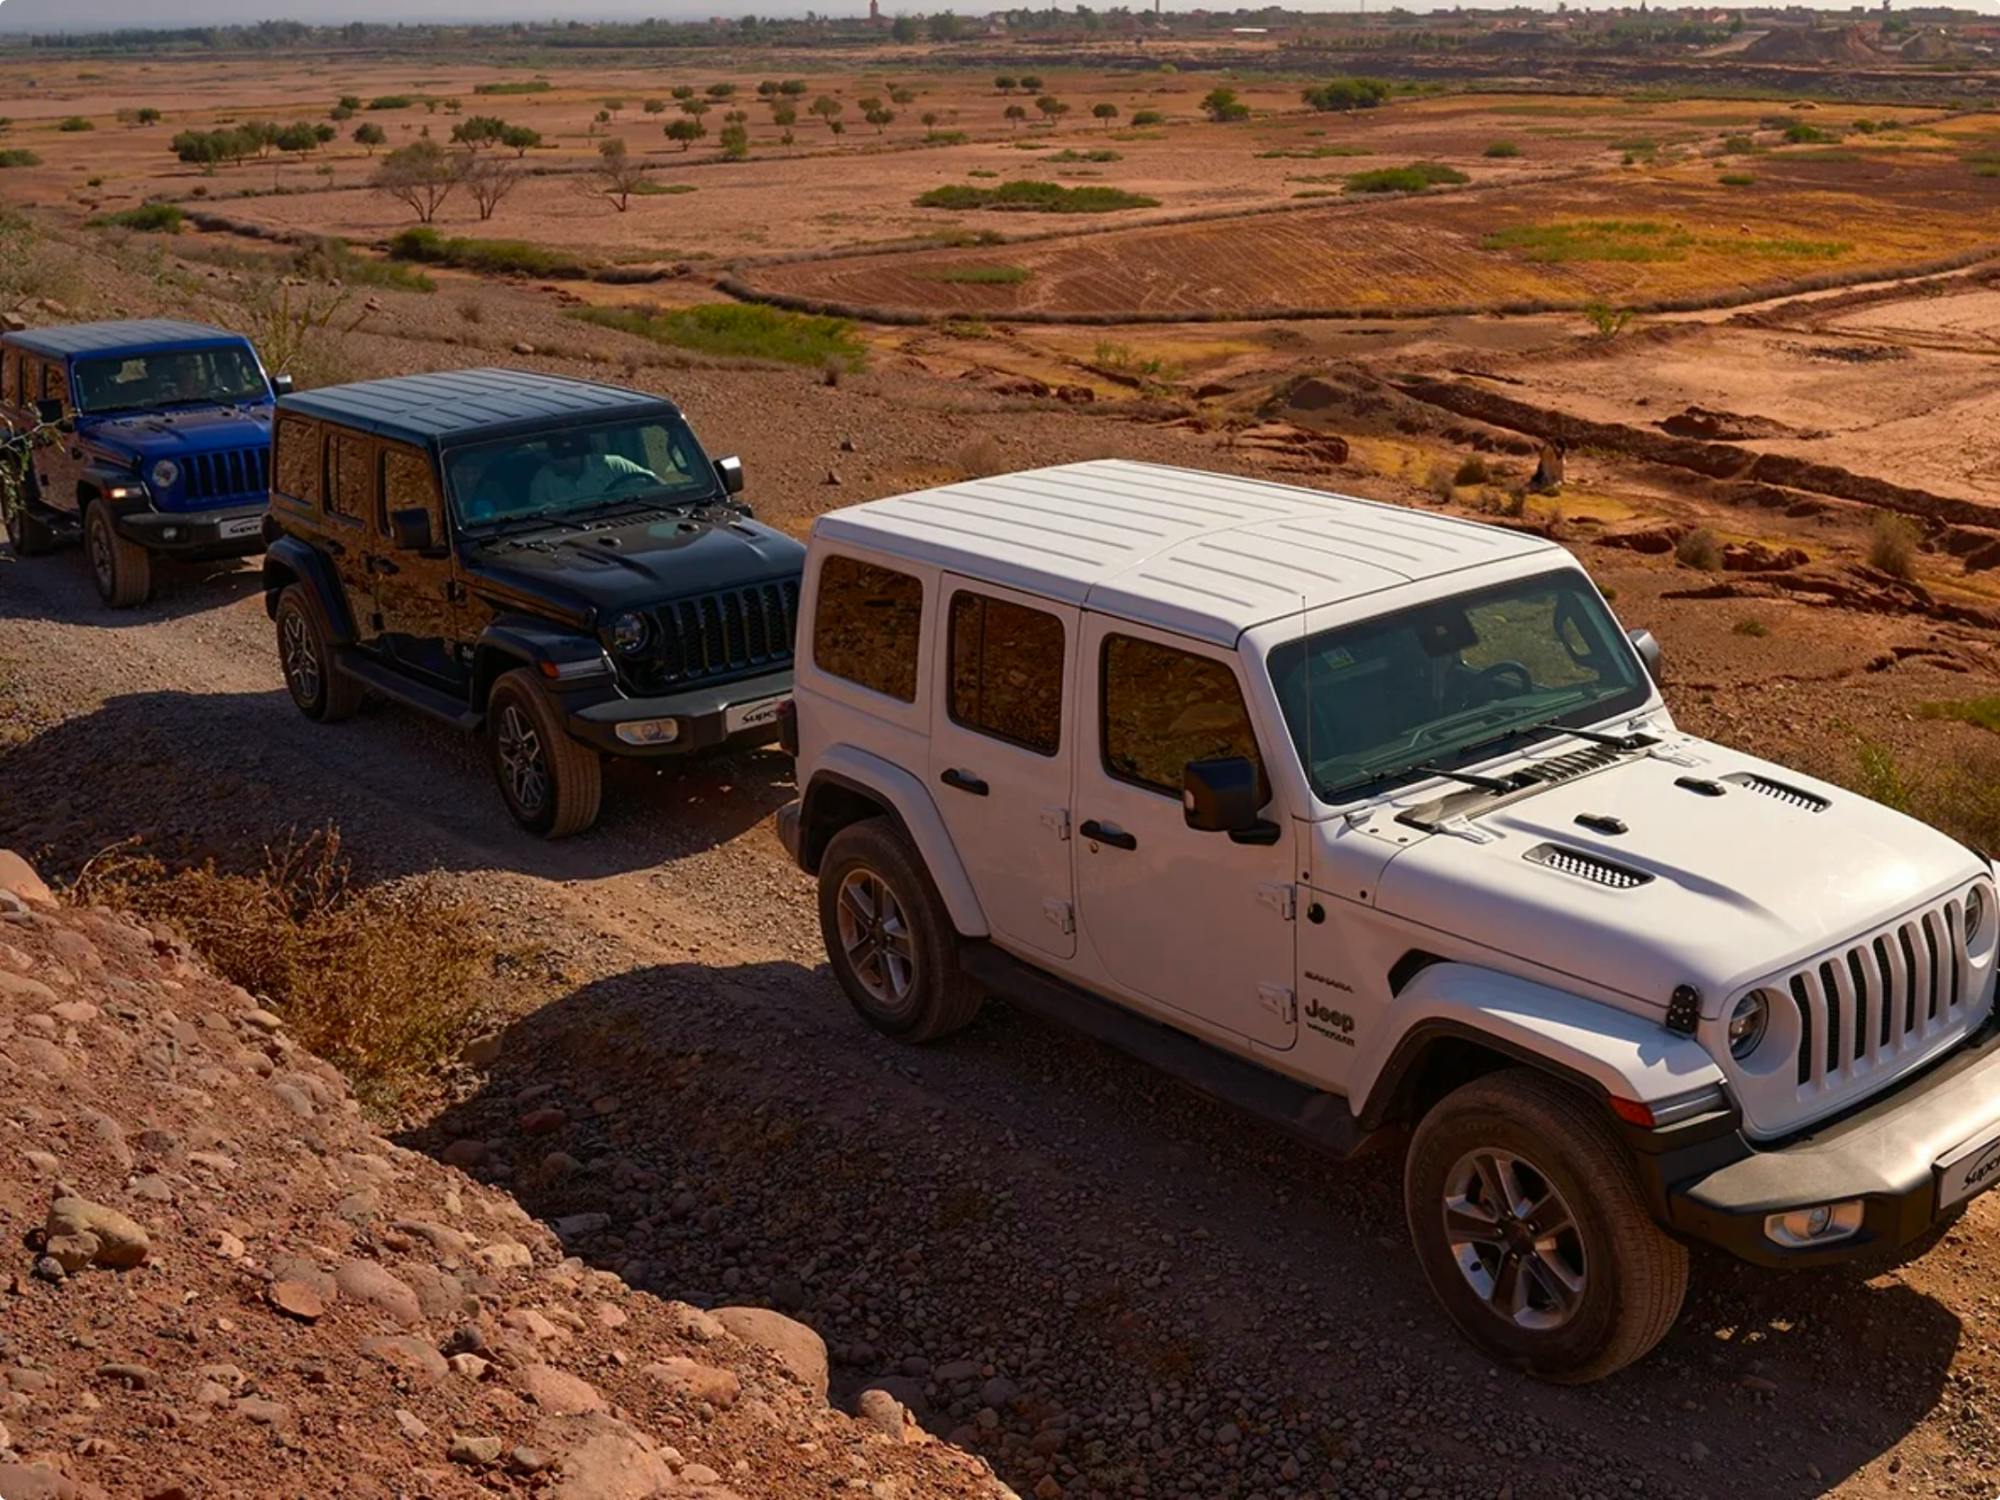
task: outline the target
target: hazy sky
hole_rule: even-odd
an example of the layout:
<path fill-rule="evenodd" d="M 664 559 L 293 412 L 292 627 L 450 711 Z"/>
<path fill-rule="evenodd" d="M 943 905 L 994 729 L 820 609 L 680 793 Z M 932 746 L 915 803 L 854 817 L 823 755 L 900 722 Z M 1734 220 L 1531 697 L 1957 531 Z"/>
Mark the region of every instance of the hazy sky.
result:
<path fill-rule="evenodd" d="M 408 22 L 635 18 L 692 19 L 744 13 L 799 15 L 810 9 L 826 15 L 865 14 L 867 0 L 584 0 L 573 4 L 558 0 L 0 0 L 0 31 L 53 31 L 128 26 L 167 27 L 293 19 L 323 24 L 359 20 Z M 965 14 L 982 13 L 1014 3 L 1045 4 L 1048 0 L 883 0 L 887 13 L 956 9 Z M 1325 11 L 1358 9 L 1360 0 L 1287 0 L 1299 9 Z M 2000 0 L 1955 0 L 1963 8 L 1986 12 L 2000 7 Z M 1848 10 L 1853 0 L 1805 0 L 1826 9 Z M 1258 0 L 1206 0 L 1213 9 L 1255 4 Z M 1165 0 L 1166 11 L 1195 8 L 1202 0 Z M 1414 10 L 1453 0 L 1400 0 Z M 1551 9 L 1556 0 L 1518 0 Z M 1458 0 L 1469 8 L 1479 8 L 1483 0 Z M 1487 5 L 1508 5 L 1517 0 L 1484 0 Z M 1600 7 L 1624 0 L 1594 0 Z M 1593 0 L 1571 0 L 1586 9 Z M 1375 0 L 1378 9 L 1395 0 Z M 1898 10 L 1914 0 L 1896 0 Z M 1146 0 L 1125 0 L 1138 8 Z"/>
<path fill-rule="evenodd" d="M 125 26 L 177 26 L 293 18 L 322 24 L 360 19 L 392 21 L 640 18 L 687 19 L 748 11 L 764 14 L 800 14 L 810 8 L 829 14 L 865 13 L 866 0 L 587 0 L 575 5 L 557 0 L 0 0 L 0 30 L 39 31 Z M 1003 0 L 884 0 L 889 13 L 955 8 L 969 14 L 999 7 Z M 1290 0 L 1304 10 L 1348 10 L 1357 8 L 1357 0 Z M 1194 0 L 1167 0 L 1166 10 L 1193 8 Z M 1974 9 L 1990 9 L 1993 0 L 1958 0 Z M 1403 0 L 1414 9 L 1425 9 L 1435 0 Z M 1236 0 L 1209 0 L 1217 9 L 1235 5 Z M 1848 8 L 1829 0 L 1829 8 Z M 1551 6 L 1554 0 L 1529 0 Z"/>

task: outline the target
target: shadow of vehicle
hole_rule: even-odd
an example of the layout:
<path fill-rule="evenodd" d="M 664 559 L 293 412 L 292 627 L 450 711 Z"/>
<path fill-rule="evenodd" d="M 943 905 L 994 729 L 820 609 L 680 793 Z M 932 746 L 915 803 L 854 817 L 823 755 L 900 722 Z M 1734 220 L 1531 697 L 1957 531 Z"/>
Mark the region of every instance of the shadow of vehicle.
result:
<path fill-rule="evenodd" d="M 912 1407 L 928 1427 L 982 1453 L 1023 1494 L 1067 1463 L 1170 1491 L 1217 1460 L 1214 1428 L 1253 1391 L 1286 1393 L 1263 1421 L 1298 1430 L 1296 1490 L 1344 1491 L 1342 1475 L 1383 1456 L 1389 1431 L 1439 1493 L 1607 1493 L 1639 1480 L 1649 1495 L 1704 1491 L 1809 1496 L 1859 1470 L 1926 1420 L 1939 1401 L 1962 1330 L 1949 1308 L 1903 1284 L 1730 1273 L 1692 1299 L 1681 1326 L 1650 1359 L 1598 1387 L 1558 1390 L 1492 1369 L 1445 1324 L 1406 1251 L 1395 1157 L 1332 1165 L 1114 1054 L 996 1004 L 948 1045 L 902 1049 L 857 1022 L 824 968 L 759 963 L 651 966 L 591 982 L 509 1026 L 484 1087 L 402 1138 L 415 1149 L 475 1156 L 474 1174 L 507 1185 L 581 1257 L 642 1289 L 702 1305 L 769 1304 L 817 1328 L 831 1349 L 836 1401 L 878 1384 Z M 1414 1390 L 1466 1414 L 1463 1423 L 1409 1424 Z"/>
<path fill-rule="evenodd" d="M 114 609 L 102 602 L 91 579 L 89 565 L 80 548 L 72 547 L 34 558 L 17 557 L 0 542 L 0 619 L 59 620 L 117 629 L 130 629 L 226 607 L 263 589 L 258 559 L 189 563 L 155 558 L 152 595 L 145 604 L 129 609 Z"/>
<path fill-rule="evenodd" d="M 338 824 L 364 874 L 381 879 L 427 870 L 507 869 L 559 880 L 588 878 L 672 863 L 743 834 L 790 796 L 791 760 L 774 753 L 746 753 L 654 767 L 630 763 L 612 768 L 602 826 L 573 839 L 549 844 L 517 829 L 493 784 L 481 742 L 386 706 L 372 707 L 347 723 L 324 727 L 303 719 L 283 692 L 149 692 L 124 696 L 0 746 L 0 841 L 44 859 L 53 875 L 71 876 L 98 850 L 135 838 L 162 857 L 248 865 L 296 831 Z"/>

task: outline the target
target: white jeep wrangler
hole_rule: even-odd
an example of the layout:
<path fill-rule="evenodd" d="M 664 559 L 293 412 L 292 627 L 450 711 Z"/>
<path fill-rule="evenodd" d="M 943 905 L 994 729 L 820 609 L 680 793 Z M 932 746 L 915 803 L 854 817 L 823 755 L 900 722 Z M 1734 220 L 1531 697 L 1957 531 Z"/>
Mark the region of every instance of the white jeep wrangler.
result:
<path fill-rule="evenodd" d="M 1659 652 L 1644 631 L 1627 636 L 1578 562 L 1548 541 L 1455 518 L 1199 472 L 1110 461 L 1008 475 L 865 504 L 820 518 L 809 547 L 792 722 L 801 797 L 780 815 L 781 837 L 818 884 L 831 968 L 863 1017 L 891 1036 L 925 1042 L 967 1024 L 987 991 L 1109 1042 L 1338 1153 L 1405 1136 L 1408 1226 L 1430 1285 L 1460 1328 L 1499 1360 L 1557 1381 L 1598 1378 L 1644 1355 L 1669 1329 L 1684 1297 L 1690 1240 L 1769 1266 L 1814 1265 L 1918 1242 L 2000 1178 L 2000 1045 L 1991 1026 L 1999 925 L 1990 860 L 1863 797 L 1677 731 L 1652 679 Z"/>

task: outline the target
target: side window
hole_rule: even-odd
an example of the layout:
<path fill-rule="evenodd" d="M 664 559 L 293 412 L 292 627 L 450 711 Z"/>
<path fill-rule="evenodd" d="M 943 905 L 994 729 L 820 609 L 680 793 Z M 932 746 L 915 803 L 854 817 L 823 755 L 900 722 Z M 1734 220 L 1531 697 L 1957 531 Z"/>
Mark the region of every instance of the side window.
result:
<path fill-rule="evenodd" d="M 47 399 L 57 399 L 63 401 L 66 410 L 69 404 L 69 396 L 63 363 L 58 361 L 45 363 L 43 367 L 43 381 L 42 398 Z"/>
<path fill-rule="evenodd" d="M 1060 746 L 1066 632 L 1060 619 L 1046 612 L 963 590 L 953 595 L 949 616 L 950 714 L 953 721 L 967 728 L 1015 744 L 1044 756 L 1055 756 Z"/>
<path fill-rule="evenodd" d="M 1177 798 L 1181 795 L 1186 763 L 1206 759 L 1243 756 L 1256 764 L 1263 784 L 1262 764 L 1251 722 L 1233 671 L 1226 662 L 1138 639 L 1113 634 L 1105 640 L 1102 667 L 1102 725 L 1104 766 L 1110 775 Z"/>
<path fill-rule="evenodd" d="M 367 439 L 346 433 L 335 433 L 331 445 L 331 479 L 328 496 L 328 510 L 340 516 L 372 525 L 375 516 L 377 492 L 377 455 L 373 444 Z"/>
<path fill-rule="evenodd" d="M 387 520 L 392 513 L 403 510 L 425 510 L 431 517 L 432 536 L 442 542 L 444 535 L 441 498 L 429 459 L 417 450 L 392 446 L 383 451 L 383 497 L 379 521 L 382 534 L 388 535 Z"/>
<path fill-rule="evenodd" d="M 277 481 L 276 488 L 280 493 L 317 508 L 322 501 L 322 435 L 318 425 L 301 417 L 281 416 L 278 422 L 275 436 Z"/>
<path fill-rule="evenodd" d="M 922 607 L 922 582 L 910 575 L 843 556 L 829 556 L 821 564 L 814 629 L 814 661 L 821 670 L 903 702 L 915 702 Z"/>

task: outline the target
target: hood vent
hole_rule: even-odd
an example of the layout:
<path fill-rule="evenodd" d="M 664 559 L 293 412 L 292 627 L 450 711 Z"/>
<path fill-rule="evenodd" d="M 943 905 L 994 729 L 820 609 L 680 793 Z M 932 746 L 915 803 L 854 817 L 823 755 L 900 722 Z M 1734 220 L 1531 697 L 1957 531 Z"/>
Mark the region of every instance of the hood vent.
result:
<path fill-rule="evenodd" d="M 1726 782 L 1745 787 L 1805 811 L 1817 813 L 1826 811 L 1831 805 L 1829 799 L 1812 792 L 1750 772 L 1738 772 L 1721 778 Z"/>
<path fill-rule="evenodd" d="M 1552 785 L 1601 769 L 1618 761 L 1623 753 L 1615 747 L 1592 744 L 1579 749 L 1527 764 L 1514 774 L 1523 784 Z"/>
<path fill-rule="evenodd" d="M 1568 875 L 1605 887 L 1622 890 L 1635 888 L 1653 881 L 1652 875 L 1603 858 L 1597 855 L 1553 844 L 1542 844 L 1528 851 L 1523 857 L 1527 860 Z"/>

